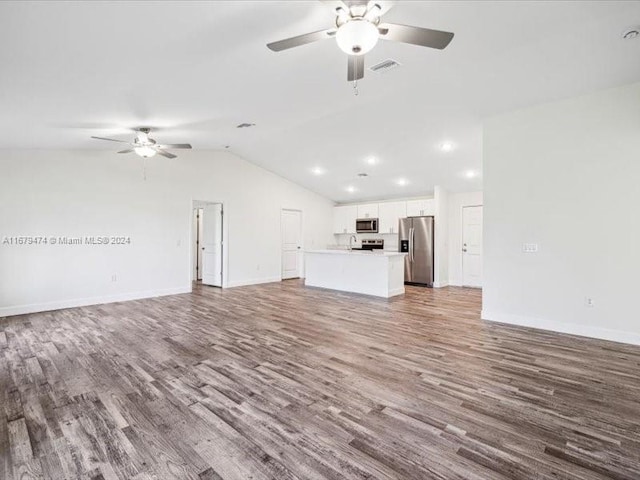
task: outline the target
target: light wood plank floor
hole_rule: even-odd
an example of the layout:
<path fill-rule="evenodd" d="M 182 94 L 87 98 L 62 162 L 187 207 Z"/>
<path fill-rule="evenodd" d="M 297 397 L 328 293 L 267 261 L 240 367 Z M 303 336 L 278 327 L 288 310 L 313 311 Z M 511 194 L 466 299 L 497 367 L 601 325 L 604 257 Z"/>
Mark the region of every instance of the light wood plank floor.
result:
<path fill-rule="evenodd" d="M 411 287 L 403 298 L 388 300 L 304 288 L 298 281 L 225 290 L 201 287 L 189 294 L 0 319 L 0 479 L 54 478 L 127 479 L 555 479 L 640 479 L 640 348 L 484 322 L 479 319 L 480 291 L 457 288 L 430 290 Z"/>

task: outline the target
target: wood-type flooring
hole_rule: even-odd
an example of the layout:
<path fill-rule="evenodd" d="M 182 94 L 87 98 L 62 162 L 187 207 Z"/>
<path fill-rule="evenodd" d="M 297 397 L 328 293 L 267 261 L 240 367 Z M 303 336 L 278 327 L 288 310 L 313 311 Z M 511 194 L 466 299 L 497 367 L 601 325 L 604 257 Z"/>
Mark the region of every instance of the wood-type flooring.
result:
<path fill-rule="evenodd" d="M 4 480 L 31 479 L 278 479 L 460 479 L 471 480 L 526 479 L 555 480 L 640 479 L 640 347 L 480 321 L 481 291 L 459 288 L 427 289 L 409 287 L 405 296 L 387 300 L 304 287 L 299 280 L 223 290 L 198 286 L 194 293 L 12 317 L 0 319 L 0 478 Z"/>

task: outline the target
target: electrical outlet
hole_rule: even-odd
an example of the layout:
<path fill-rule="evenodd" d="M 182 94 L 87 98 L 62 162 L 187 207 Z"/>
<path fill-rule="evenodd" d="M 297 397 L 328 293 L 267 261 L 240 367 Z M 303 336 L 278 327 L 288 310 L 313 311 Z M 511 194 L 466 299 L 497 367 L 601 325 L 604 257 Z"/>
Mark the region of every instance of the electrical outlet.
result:
<path fill-rule="evenodd" d="M 115 274 L 113 274 L 111 278 L 112 283 L 113 282 L 116 282 L 117 280 L 117 275 Z"/>
<path fill-rule="evenodd" d="M 590 297 L 586 297 L 585 300 L 585 306 L 588 307 L 595 307 L 595 303 L 594 299 Z"/>
<path fill-rule="evenodd" d="M 523 253 L 537 253 L 538 251 L 538 244 L 532 243 L 524 243 L 522 249 Z"/>

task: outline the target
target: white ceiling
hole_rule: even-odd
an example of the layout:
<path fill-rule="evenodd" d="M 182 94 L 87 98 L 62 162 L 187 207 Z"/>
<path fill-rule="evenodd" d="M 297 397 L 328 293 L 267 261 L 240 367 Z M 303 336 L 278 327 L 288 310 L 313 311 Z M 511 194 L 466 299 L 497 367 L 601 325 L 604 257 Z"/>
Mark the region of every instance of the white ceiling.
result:
<path fill-rule="evenodd" d="M 424 194 L 439 184 L 455 192 L 481 189 L 482 178 L 466 179 L 467 170 L 481 172 L 482 118 L 496 113 L 640 80 L 640 40 L 622 41 L 621 31 L 640 22 L 640 2 L 505 2 L 398 2 L 383 20 L 452 31 L 457 35 L 445 51 L 381 41 L 366 59 L 367 67 L 391 57 L 403 66 L 382 75 L 367 70 L 356 97 L 346 79 L 346 57 L 331 40 L 274 54 L 265 43 L 331 26 L 333 15 L 320 2 L 257 2 L 0 2 L 0 148 L 106 149 L 114 146 L 88 137 L 124 134 L 123 126 L 149 125 L 165 128 L 155 136 L 163 142 L 191 142 L 196 149 L 219 149 L 226 145 L 242 157 L 335 200 L 340 201 Z M 445 155 L 438 147 L 444 141 L 454 142 L 456 149 Z M 255 129 L 235 129 L 240 122 L 255 122 Z M 373 155 L 380 161 L 376 166 L 365 165 L 365 159 Z M 327 173 L 316 177 L 309 171 L 319 165 Z M 405 177 L 410 183 L 402 188 L 394 182 Z M 355 179 L 358 172 L 370 173 L 365 180 Z M 355 194 L 345 191 L 347 184 L 357 187 Z"/>

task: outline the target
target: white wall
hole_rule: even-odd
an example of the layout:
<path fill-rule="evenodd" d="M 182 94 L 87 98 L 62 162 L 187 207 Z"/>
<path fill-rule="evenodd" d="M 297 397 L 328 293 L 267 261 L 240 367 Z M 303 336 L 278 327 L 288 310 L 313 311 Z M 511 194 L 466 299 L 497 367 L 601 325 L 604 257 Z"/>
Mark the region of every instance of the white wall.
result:
<path fill-rule="evenodd" d="M 462 258 L 462 212 L 464 207 L 471 206 L 479 206 L 483 205 L 483 192 L 466 192 L 464 193 L 449 193 L 449 284 L 453 286 L 463 286 Z"/>
<path fill-rule="evenodd" d="M 434 222 L 434 288 L 443 287 L 448 285 L 449 281 L 449 194 L 443 187 L 436 186 L 434 190 L 435 209 Z"/>
<path fill-rule="evenodd" d="M 322 248 L 332 241 L 332 202 L 229 153 L 213 151 L 181 151 L 178 159 L 153 158 L 147 161 L 147 181 L 143 180 L 141 159 L 133 155 L 118 155 L 109 151 L 0 151 L 0 316 L 69 306 L 188 291 L 191 285 L 191 257 L 192 200 L 225 202 L 225 234 L 228 251 L 225 283 L 229 286 L 279 280 L 281 272 L 280 255 L 280 208 L 291 208 L 303 210 L 304 248 Z M 1 245 L 3 236 L 64 236 L 115 235 L 131 236 L 132 244 L 124 246 Z"/>
<path fill-rule="evenodd" d="M 632 343 L 640 344 L 640 317 L 637 304 L 640 266 L 640 157 L 640 83 L 528 109 L 489 119 L 484 126 L 484 208 L 485 270 L 483 318 Z M 522 243 L 539 243 L 539 254 L 526 254 L 522 252 Z M 585 306 L 585 297 L 594 298 L 595 307 Z"/>

